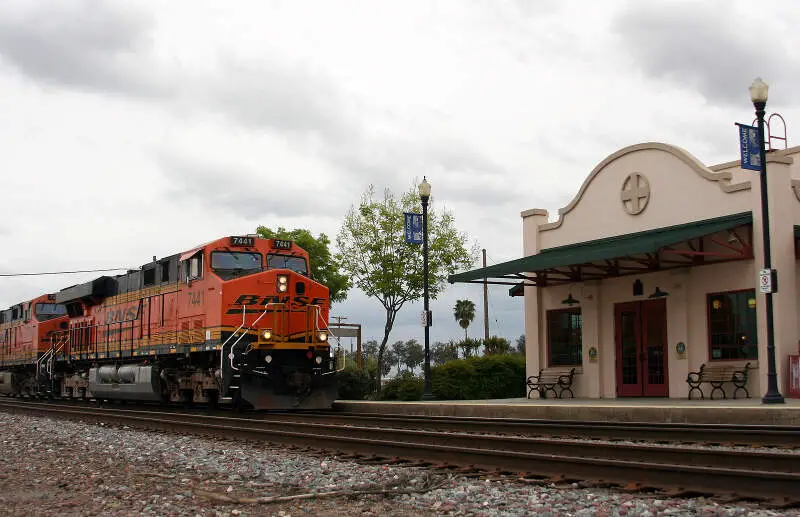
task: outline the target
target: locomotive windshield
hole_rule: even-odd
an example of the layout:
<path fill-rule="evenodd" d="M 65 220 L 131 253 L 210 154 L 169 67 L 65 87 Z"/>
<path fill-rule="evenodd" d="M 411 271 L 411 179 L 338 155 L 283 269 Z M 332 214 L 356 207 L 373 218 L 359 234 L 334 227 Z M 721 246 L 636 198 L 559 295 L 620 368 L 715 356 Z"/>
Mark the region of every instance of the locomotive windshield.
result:
<path fill-rule="evenodd" d="M 303 275 L 308 276 L 308 270 L 305 258 L 296 256 L 277 254 L 268 254 L 267 257 L 269 269 L 288 269 Z"/>
<path fill-rule="evenodd" d="M 214 272 L 224 280 L 228 280 L 234 278 L 262 271 L 262 257 L 259 253 L 215 251 L 211 253 L 211 267 Z"/>
<path fill-rule="evenodd" d="M 49 303 L 37 303 L 35 307 L 35 313 L 37 320 L 44 321 L 66 315 L 67 313 L 65 306 L 61 304 Z"/>

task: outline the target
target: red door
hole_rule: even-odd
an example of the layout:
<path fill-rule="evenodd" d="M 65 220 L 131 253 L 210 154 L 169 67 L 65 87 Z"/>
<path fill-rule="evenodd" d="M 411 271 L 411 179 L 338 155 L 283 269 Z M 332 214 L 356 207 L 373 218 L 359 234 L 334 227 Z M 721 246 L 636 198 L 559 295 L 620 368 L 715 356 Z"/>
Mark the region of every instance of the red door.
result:
<path fill-rule="evenodd" d="M 615 309 L 616 360 L 617 394 L 621 397 L 631 396 L 646 397 L 664 397 L 668 395 L 666 301 L 662 299 L 616 304 Z"/>

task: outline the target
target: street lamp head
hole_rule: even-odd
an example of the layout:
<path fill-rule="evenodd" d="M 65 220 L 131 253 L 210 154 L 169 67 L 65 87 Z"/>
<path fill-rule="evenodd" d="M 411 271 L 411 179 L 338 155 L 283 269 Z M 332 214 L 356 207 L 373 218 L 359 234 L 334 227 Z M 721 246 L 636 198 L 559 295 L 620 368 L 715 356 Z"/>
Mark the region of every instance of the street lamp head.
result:
<path fill-rule="evenodd" d="M 769 86 L 758 76 L 753 82 L 749 88 L 752 102 L 755 103 L 766 103 L 768 98 L 768 90 Z"/>
<path fill-rule="evenodd" d="M 423 177 L 423 182 L 418 186 L 420 197 L 423 199 L 427 199 L 430 197 L 431 189 L 431 185 L 427 181 L 425 177 Z"/>

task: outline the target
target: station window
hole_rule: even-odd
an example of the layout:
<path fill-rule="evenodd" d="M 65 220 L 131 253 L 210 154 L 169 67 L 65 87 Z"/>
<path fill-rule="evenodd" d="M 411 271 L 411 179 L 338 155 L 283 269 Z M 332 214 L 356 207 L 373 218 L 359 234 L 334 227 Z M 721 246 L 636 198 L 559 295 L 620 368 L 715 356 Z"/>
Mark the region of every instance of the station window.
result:
<path fill-rule="evenodd" d="M 756 297 L 754 289 L 708 294 L 707 299 L 709 343 L 710 360 L 733 360 L 754 359 L 758 358 L 756 307 Z"/>
<path fill-rule="evenodd" d="M 547 325 L 549 362 L 550 366 L 578 366 L 582 364 L 582 317 L 581 310 L 577 308 L 571 309 L 561 309 L 547 311 Z"/>

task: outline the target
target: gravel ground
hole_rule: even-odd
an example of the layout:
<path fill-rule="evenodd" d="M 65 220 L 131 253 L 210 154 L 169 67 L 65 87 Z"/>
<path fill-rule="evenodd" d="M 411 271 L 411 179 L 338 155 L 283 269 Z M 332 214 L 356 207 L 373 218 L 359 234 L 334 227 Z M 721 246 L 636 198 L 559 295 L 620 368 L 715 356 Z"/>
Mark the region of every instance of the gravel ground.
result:
<path fill-rule="evenodd" d="M 800 515 L 800 510 L 773 511 L 753 503 L 722 504 L 708 499 L 670 499 L 611 491 L 604 489 L 565 488 L 461 477 L 426 469 L 380 465 L 362 465 L 332 457 L 308 455 L 281 448 L 234 441 L 207 439 L 133 430 L 125 428 L 0 413 L 0 436 L 3 462 L 0 466 L 0 507 L 9 515 L 157 515 L 161 516 L 230 515 L 322 516 L 347 515 L 415 516 L 422 515 L 507 516 L 528 515 L 551 516 L 695 516 L 755 516 Z M 267 497 L 303 496 L 307 498 L 270 502 Z M 346 495 L 332 496 L 326 493 L 346 491 Z"/>

